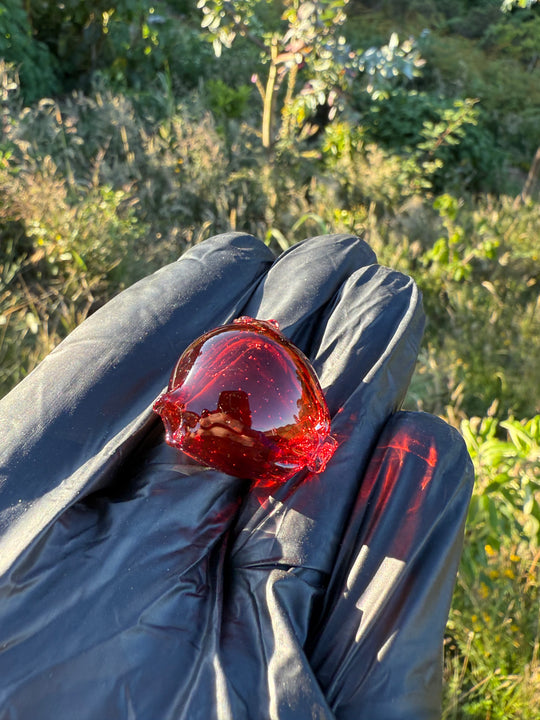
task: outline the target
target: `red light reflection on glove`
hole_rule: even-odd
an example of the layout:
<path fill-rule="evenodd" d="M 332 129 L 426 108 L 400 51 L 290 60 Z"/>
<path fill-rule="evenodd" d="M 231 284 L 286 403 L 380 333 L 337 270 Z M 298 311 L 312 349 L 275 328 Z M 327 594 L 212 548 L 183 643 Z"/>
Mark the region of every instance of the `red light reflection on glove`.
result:
<path fill-rule="evenodd" d="M 360 502 L 370 505 L 370 511 L 374 517 L 383 517 L 396 512 L 394 539 L 389 553 L 393 558 L 404 559 L 410 556 L 411 550 L 418 541 L 418 530 L 426 523 L 422 513 L 432 512 L 425 498 L 434 475 L 438 459 L 438 451 L 432 436 L 421 432 L 417 427 L 402 427 L 395 432 L 388 443 L 384 442 L 378 444 L 361 487 Z M 370 545 L 373 541 L 369 532 L 366 537 L 366 544 Z M 408 482 L 404 487 L 405 478 L 412 478 L 413 482 Z M 378 525 L 375 521 L 373 527 L 375 532 Z M 406 497 L 401 493 L 399 485 L 405 493 Z M 404 501 L 407 509 L 403 512 Z"/>
<path fill-rule="evenodd" d="M 166 442 L 179 448 L 190 457 L 203 464 L 235 476 L 248 478 L 264 485 L 287 480 L 304 467 L 315 473 L 322 472 L 338 445 L 330 435 L 330 416 L 318 379 L 307 358 L 280 333 L 276 322 L 243 317 L 206 333 L 192 343 L 181 356 L 172 373 L 168 388 L 155 402 L 154 409 L 162 418 L 166 432 Z"/>

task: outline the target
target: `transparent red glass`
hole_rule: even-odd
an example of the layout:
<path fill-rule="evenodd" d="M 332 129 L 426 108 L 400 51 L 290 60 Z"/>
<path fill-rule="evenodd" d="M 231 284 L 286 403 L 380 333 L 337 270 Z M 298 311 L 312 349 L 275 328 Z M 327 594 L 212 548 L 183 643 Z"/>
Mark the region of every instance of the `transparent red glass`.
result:
<path fill-rule="evenodd" d="M 335 451 L 336 442 L 330 435 L 330 417 L 324 396 L 315 372 L 304 354 L 280 333 L 276 322 L 242 317 L 229 324 L 207 332 L 192 343 L 181 356 L 172 373 L 168 388 L 155 402 L 154 409 L 163 419 L 167 443 L 177 447 L 196 461 L 229 474 L 262 483 L 284 482 L 305 466 L 314 473 L 322 471 Z"/>

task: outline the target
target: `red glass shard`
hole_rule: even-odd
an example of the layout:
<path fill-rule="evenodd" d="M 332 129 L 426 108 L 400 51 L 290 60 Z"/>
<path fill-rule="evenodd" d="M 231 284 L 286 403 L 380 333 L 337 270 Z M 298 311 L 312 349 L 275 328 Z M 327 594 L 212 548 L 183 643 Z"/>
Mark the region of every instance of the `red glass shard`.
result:
<path fill-rule="evenodd" d="M 177 447 L 196 461 L 229 474 L 262 483 L 283 482 L 306 466 L 311 472 L 321 472 L 335 451 L 336 442 L 330 435 L 330 417 L 324 396 L 314 370 L 303 353 L 280 333 L 276 322 L 243 317 L 206 333 L 192 343 L 181 356 L 172 373 L 168 388 L 155 402 L 154 409 L 161 417 L 165 427 L 167 443 Z"/>

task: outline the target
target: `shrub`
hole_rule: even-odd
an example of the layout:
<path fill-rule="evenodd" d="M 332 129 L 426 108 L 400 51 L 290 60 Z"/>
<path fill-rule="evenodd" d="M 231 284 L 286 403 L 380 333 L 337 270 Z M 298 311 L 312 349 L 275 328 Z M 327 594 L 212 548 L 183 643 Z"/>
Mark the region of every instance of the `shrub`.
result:
<path fill-rule="evenodd" d="M 147 252 L 164 261 L 173 252 L 177 257 L 197 224 L 202 224 L 219 214 L 216 205 L 224 187 L 227 158 L 224 142 L 215 129 L 211 114 L 194 101 L 189 111 L 169 97 L 169 113 L 160 111 L 154 117 L 141 115 L 140 109 L 130 97 L 112 90 L 102 83 L 91 94 L 74 93 L 61 100 L 43 99 L 33 106 L 17 111 L 14 105 L 6 138 L 11 155 L 11 168 L 24 169 L 28 163 L 38 168 L 48 156 L 54 156 L 58 171 L 76 195 L 80 187 L 109 187 L 124 194 L 133 204 L 133 213 L 149 230 Z"/>
<path fill-rule="evenodd" d="M 503 185 L 501 178 L 504 155 L 496 144 L 496 139 L 487 127 L 480 109 L 474 100 L 454 100 L 425 92 L 398 90 L 389 97 L 376 102 L 365 102 L 365 96 L 359 95 L 357 102 L 365 137 L 403 159 L 403 163 L 409 167 L 409 173 L 423 189 L 439 193 L 446 191 L 494 192 L 500 190 Z"/>
<path fill-rule="evenodd" d="M 169 73 L 176 93 L 197 87 L 202 78 L 215 76 L 218 70 L 210 48 L 201 39 L 195 24 L 173 7 L 161 7 L 162 14 L 157 12 L 150 0 L 123 0 L 114 4 L 101 0 L 92 4 L 79 0 L 68 0 L 58 3 L 47 0 L 6 0 L 0 8 L 0 52 L 6 61 L 14 63 L 20 74 L 22 92 L 25 102 L 31 103 L 44 97 L 55 97 L 75 89 L 88 92 L 97 75 L 101 75 L 117 88 L 144 93 L 153 83 L 159 72 Z"/>
<path fill-rule="evenodd" d="M 0 57 L 7 63 L 13 64 L 19 73 L 26 102 L 32 102 L 42 96 L 57 93 L 59 86 L 60 65 L 45 43 L 38 40 L 34 37 L 33 28 L 29 17 L 20 0 L 5 0 L 0 7 Z"/>
<path fill-rule="evenodd" d="M 530 71 L 522 66 L 518 60 L 500 55 L 486 54 L 478 44 L 464 38 L 450 36 L 433 36 L 423 44 L 422 49 L 426 64 L 423 80 L 425 90 L 442 92 L 446 97 L 461 96 L 476 98 L 479 102 L 481 126 L 494 138 L 496 147 L 505 153 L 509 167 L 519 167 L 530 162 L 538 144 L 536 132 L 540 118 L 540 84 L 535 80 L 540 70 L 538 66 Z M 504 184 L 499 191 L 506 192 Z"/>
<path fill-rule="evenodd" d="M 17 173 L 7 163 L 0 170 L 0 262 L 1 284 L 0 307 L 0 390 L 3 394 L 26 375 L 36 363 L 92 311 L 145 270 L 133 268 L 132 259 L 145 232 L 145 227 L 137 221 L 124 193 L 101 187 L 82 193 L 73 203 L 73 192 L 64 179 L 59 176 L 52 160 L 47 157 L 40 166 Z"/>
<path fill-rule="evenodd" d="M 500 422 L 492 417 L 474 418 L 462 422 L 461 429 L 475 466 L 477 481 L 470 508 L 463 555 L 447 631 L 445 650 L 445 718 L 496 718 L 503 720 L 512 717 L 531 720 L 536 717 L 540 695 L 538 681 L 540 674 L 538 607 L 540 599 L 540 582 L 537 568 L 540 557 L 540 507 L 538 503 L 540 484 L 540 415 L 520 422 L 511 418 Z"/>
<path fill-rule="evenodd" d="M 540 348 L 540 318 L 538 314 L 538 289 L 539 281 L 537 237 L 540 230 L 540 214 L 536 205 L 523 206 L 518 214 L 512 198 L 486 199 L 473 205 L 460 202 L 452 196 L 442 195 L 434 203 L 441 226 L 423 203 L 417 203 L 415 211 L 419 221 L 414 223 L 414 214 L 408 221 L 404 212 L 394 221 L 373 226 L 372 236 L 375 247 L 382 247 L 382 258 L 393 254 L 393 262 L 416 278 L 423 293 L 428 321 L 419 364 L 410 389 L 410 400 L 433 412 L 444 414 L 447 406 L 466 415 L 485 415 L 495 399 L 499 402 L 500 412 L 508 411 L 522 417 L 540 411 L 540 375 L 536 358 Z"/>
<path fill-rule="evenodd" d="M 492 51 L 496 50 L 503 55 L 516 59 L 521 63 L 525 70 L 531 71 L 536 65 L 538 58 L 538 47 L 540 47 L 540 14 L 529 11 L 517 12 L 499 17 L 497 22 L 489 26 L 484 35 L 483 44 L 486 49 Z"/>
<path fill-rule="evenodd" d="M 152 21 L 153 8 L 148 0 L 123 0 L 112 5 L 107 0 L 98 0 L 92 4 L 79 0 L 66 0 L 62 4 L 46 0 L 29 0 L 28 11 L 37 39 L 46 45 L 57 59 L 62 70 L 62 81 L 64 89 L 87 86 L 94 72 L 102 68 L 110 68 L 113 74 L 119 71 L 126 76 L 133 75 L 135 66 L 144 75 L 149 63 L 153 63 L 152 52 L 159 49 L 158 29 Z M 131 77 L 132 81 L 136 81 L 136 77 Z"/>

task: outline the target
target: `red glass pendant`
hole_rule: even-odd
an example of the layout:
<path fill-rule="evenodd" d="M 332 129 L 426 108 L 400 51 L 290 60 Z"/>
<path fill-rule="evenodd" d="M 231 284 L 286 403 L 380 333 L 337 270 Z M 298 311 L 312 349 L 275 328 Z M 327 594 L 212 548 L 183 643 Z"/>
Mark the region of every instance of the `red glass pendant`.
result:
<path fill-rule="evenodd" d="M 330 435 L 330 416 L 317 376 L 305 355 L 280 333 L 276 322 L 242 317 L 232 323 L 207 332 L 192 343 L 181 356 L 172 373 L 168 388 L 155 402 L 154 409 L 161 417 L 165 427 L 167 443 L 177 447 L 196 461 L 234 476 L 243 477 L 262 483 L 283 482 L 306 466 L 311 472 L 322 472 L 335 450 L 337 443 Z"/>

